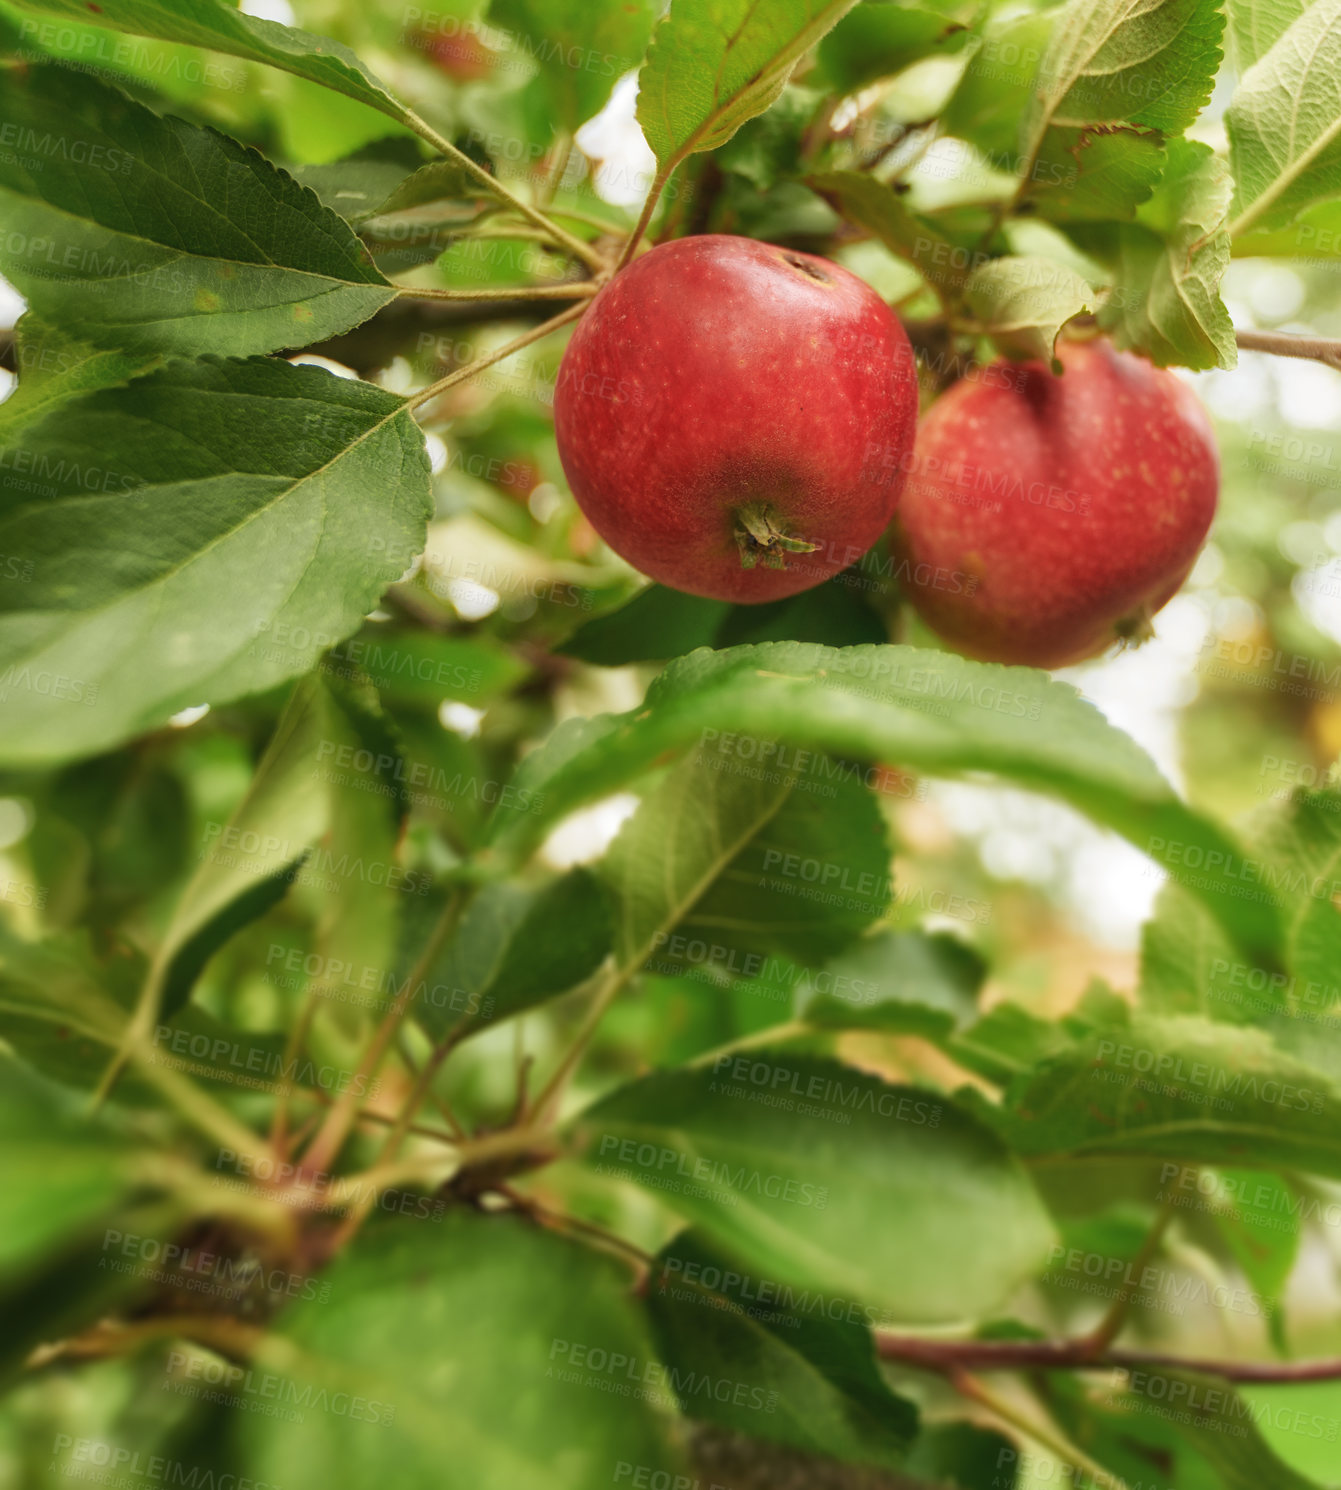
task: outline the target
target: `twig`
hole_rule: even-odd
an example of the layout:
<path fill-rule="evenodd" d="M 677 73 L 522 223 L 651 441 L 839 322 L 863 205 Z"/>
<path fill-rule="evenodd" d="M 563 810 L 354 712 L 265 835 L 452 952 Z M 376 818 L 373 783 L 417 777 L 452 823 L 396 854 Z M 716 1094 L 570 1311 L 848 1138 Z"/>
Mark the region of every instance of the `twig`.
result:
<path fill-rule="evenodd" d="M 416 408 L 524 347 L 546 336 L 563 325 L 579 317 L 587 309 L 585 297 L 582 301 L 468 365 L 444 377 L 410 398 L 408 406 Z"/>
<path fill-rule="evenodd" d="M 876 1333 L 877 1353 L 883 1358 L 947 1374 L 957 1370 L 1066 1370 L 1089 1371 L 1148 1368 L 1186 1371 L 1244 1383 L 1295 1383 L 1341 1379 L 1341 1358 L 1285 1363 L 1220 1361 L 1169 1355 L 1157 1352 L 1116 1348 L 1094 1353 L 1087 1339 L 1042 1341 L 974 1340 L 949 1341 Z"/>
<path fill-rule="evenodd" d="M 1235 330 L 1236 344 L 1242 349 L 1301 359 L 1317 360 L 1337 370 L 1341 370 L 1341 340 L 1302 336 L 1281 332 L 1249 330 Z"/>
<path fill-rule="evenodd" d="M 639 965 L 635 963 L 613 970 L 597 991 L 570 1047 L 540 1093 L 530 1105 L 530 1113 L 535 1120 L 543 1123 L 551 1120 L 569 1079 L 580 1061 L 603 1016 Z"/>

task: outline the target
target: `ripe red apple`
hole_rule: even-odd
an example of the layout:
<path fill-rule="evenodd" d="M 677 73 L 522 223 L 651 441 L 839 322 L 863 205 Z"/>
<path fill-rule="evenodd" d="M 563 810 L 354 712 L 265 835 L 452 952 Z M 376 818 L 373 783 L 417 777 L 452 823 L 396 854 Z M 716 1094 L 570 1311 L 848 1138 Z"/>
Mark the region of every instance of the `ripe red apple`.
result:
<path fill-rule="evenodd" d="M 880 538 L 895 507 L 915 429 L 917 388 L 912 351 L 899 322 L 870 286 L 829 260 L 741 237 L 706 235 L 671 241 L 634 260 L 600 291 L 577 326 L 562 362 L 554 401 L 560 458 L 577 502 L 606 543 L 641 571 L 676 589 L 726 601 L 765 602 L 806 590 L 853 563 Z"/>
<path fill-rule="evenodd" d="M 1177 592 L 1198 554 L 1216 509 L 1220 465 L 1209 421 L 1197 398 L 1179 378 L 1100 339 L 1061 346 L 1062 375 L 1055 375 L 1044 363 L 995 362 L 952 387 L 928 412 L 920 428 L 895 530 L 896 573 L 921 616 L 945 639 L 972 657 L 1053 668 L 1094 655 L 1114 642 L 1148 636 L 1150 618 Z"/>

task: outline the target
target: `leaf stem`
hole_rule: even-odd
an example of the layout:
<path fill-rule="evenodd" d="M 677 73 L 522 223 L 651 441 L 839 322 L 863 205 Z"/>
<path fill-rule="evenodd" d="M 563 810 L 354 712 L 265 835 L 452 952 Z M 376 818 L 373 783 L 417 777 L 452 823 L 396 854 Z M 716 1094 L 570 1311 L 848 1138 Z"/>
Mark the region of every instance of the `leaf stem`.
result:
<path fill-rule="evenodd" d="M 419 984 L 426 976 L 439 951 L 454 928 L 463 897 L 458 890 L 449 897 L 418 959 L 376 1031 L 361 1060 L 358 1075 L 362 1080 L 354 1080 L 331 1109 L 304 1156 L 303 1168 L 320 1173 L 330 1171 L 357 1117 L 363 1094 L 382 1062 Z"/>
<path fill-rule="evenodd" d="M 1102 1466 L 1057 1432 L 1020 1412 L 1013 1404 L 989 1389 L 966 1371 L 956 1370 L 950 1373 L 951 1382 L 960 1395 L 977 1402 L 1022 1434 L 1038 1443 L 1056 1458 L 1082 1471 L 1104 1490 L 1128 1490 L 1125 1481 Z"/>
<path fill-rule="evenodd" d="M 587 307 L 585 297 L 582 301 L 468 365 L 455 371 L 412 396 L 408 401 L 411 408 L 420 407 L 456 385 L 467 380 L 486 368 L 506 358 L 516 351 L 548 335 L 553 331 L 584 313 Z"/>
<path fill-rule="evenodd" d="M 882 1358 L 944 1373 L 960 1370 L 1010 1371 L 1027 1370 L 1097 1371 L 1148 1367 L 1217 1376 L 1228 1381 L 1247 1383 L 1295 1383 L 1341 1379 L 1341 1357 L 1291 1363 L 1224 1361 L 1174 1356 L 1159 1352 L 1114 1348 L 1095 1353 L 1087 1338 L 1043 1341 L 977 1340 L 948 1341 L 882 1333 L 876 1333 L 877 1354 Z"/>
<path fill-rule="evenodd" d="M 529 1107 L 533 1118 L 542 1124 L 551 1121 L 566 1086 L 610 1005 L 636 970 L 637 964 L 614 968 L 597 990 L 570 1047 L 542 1090 Z"/>
<path fill-rule="evenodd" d="M 1244 350 L 1257 351 L 1294 358 L 1317 360 L 1337 370 L 1341 370 L 1341 340 L 1302 336 L 1281 332 L 1249 330 L 1235 330 L 1235 338 L 1238 346 Z"/>
<path fill-rule="evenodd" d="M 648 228 L 662 192 L 671 172 L 663 168 L 658 173 L 653 182 L 634 228 L 626 241 L 614 266 L 614 272 L 617 273 L 627 265 L 632 258 Z"/>
<path fill-rule="evenodd" d="M 589 299 L 598 292 L 599 286 L 591 281 L 574 281 L 569 283 L 549 285 L 525 285 L 512 287 L 479 289 L 448 289 L 410 286 L 398 287 L 398 294 L 401 298 L 461 302 L 495 301 L 534 301 L 556 299 Z"/>
<path fill-rule="evenodd" d="M 549 234 L 568 251 L 599 273 L 608 269 L 608 264 L 596 250 L 554 222 L 545 214 L 505 187 L 497 177 L 438 133 L 416 114 L 407 110 L 404 117 L 410 127 L 443 155 L 459 165 L 494 194 L 506 202 L 537 227 Z"/>
<path fill-rule="evenodd" d="M 1101 1354 L 1122 1331 L 1135 1290 L 1124 1283 L 1096 1327 L 1084 1339 L 1094 1355 Z M 1165 1202 L 1125 1273 L 1128 1278 L 1139 1276 L 1157 1253 L 1174 1215 L 1174 1207 L 1171 1200 Z"/>

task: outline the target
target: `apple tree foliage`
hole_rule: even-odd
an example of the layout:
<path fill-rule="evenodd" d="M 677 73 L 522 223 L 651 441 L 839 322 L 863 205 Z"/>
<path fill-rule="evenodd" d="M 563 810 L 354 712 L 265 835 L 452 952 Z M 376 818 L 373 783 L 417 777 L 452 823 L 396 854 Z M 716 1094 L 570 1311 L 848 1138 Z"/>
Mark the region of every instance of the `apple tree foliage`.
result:
<path fill-rule="evenodd" d="M 776 1484 L 1233 1490 L 1341 1482 L 1341 1389 L 1297 1363 L 1341 1346 L 1336 1313 L 1295 1317 L 1293 1279 L 1326 1273 L 1341 1215 L 1340 795 L 1309 766 L 1250 815 L 1228 750 L 1288 765 L 1341 749 L 1337 706 L 1272 681 L 1335 668 L 1270 535 L 1321 518 L 1314 471 L 1267 469 L 1238 502 L 1235 468 L 1279 436 L 1224 430 L 1227 498 L 1216 550 L 1261 624 L 1207 676 L 1187 747 L 1221 785 L 1189 796 L 1069 682 L 939 651 L 899 610 L 897 575 L 880 549 L 822 588 L 769 607 L 731 607 L 645 586 L 599 545 L 562 485 L 548 408 L 566 328 L 640 238 L 735 232 L 831 255 L 867 277 L 907 318 L 928 396 L 993 354 L 1046 357 L 1072 322 L 1170 367 L 1233 369 L 1237 338 L 1221 292 L 1232 258 L 1299 266 L 1313 292 L 1341 262 L 1341 0 L 437 0 L 436 5 L 297 4 L 304 31 L 221 0 L 3 0 L 0 13 L 0 272 L 27 302 L 8 355 L 17 383 L 0 408 L 0 1289 L 4 1302 L 0 1485 L 118 1483 L 509 1490 Z M 1016 788 L 1167 875 L 1132 975 L 1057 1008 L 1029 995 L 1026 938 L 1061 955 L 1055 906 L 927 827 L 929 782 Z M 633 168 L 584 128 L 635 75 L 646 165 Z"/>

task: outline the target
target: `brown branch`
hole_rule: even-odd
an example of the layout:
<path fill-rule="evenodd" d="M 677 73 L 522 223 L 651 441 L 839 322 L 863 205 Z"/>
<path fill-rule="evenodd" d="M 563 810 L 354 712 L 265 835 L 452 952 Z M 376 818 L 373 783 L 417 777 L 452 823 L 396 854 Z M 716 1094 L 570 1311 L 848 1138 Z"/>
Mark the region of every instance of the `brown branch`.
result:
<path fill-rule="evenodd" d="M 1043 1341 L 987 1340 L 942 1341 L 910 1336 L 876 1333 L 878 1356 L 950 1375 L 969 1370 L 1102 1370 L 1147 1368 L 1189 1371 L 1244 1383 L 1294 1383 L 1341 1379 L 1341 1358 L 1285 1363 L 1222 1361 L 1184 1357 L 1130 1349 L 1108 1349 L 1096 1353 L 1091 1342 L 1084 1339 Z"/>
<path fill-rule="evenodd" d="M 1341 370 L 1341 340 L 1294 335 L 1289 333 L 1251 330 L 1235 330 L 1236 344 L 1243 350 L 1264 352 L 1276 355 L 1320 361 L 1337 370 Z"/>

